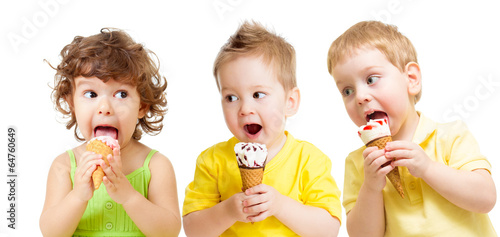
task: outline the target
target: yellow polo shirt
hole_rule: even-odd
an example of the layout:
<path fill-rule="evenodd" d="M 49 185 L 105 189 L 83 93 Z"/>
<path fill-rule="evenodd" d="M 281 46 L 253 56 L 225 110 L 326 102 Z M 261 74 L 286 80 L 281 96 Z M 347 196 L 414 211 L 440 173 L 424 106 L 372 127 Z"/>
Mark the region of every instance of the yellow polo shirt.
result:
<path fill-rule="evenodd" d="M 401 198 L 396 190 L 388 180 L 383 191 L 385 209 L 386 227 L 385 236 L 451 236 L 455 237 L 464 236 L 497 236 L 492 224 L 487 214 L 474 213 L 458 207 L 444 198 L 421 179 L 411 175 L 406 167 L 400 167 L 400 175 L 404 184 L 405 199 Z M 463 122 L 458 121 L 444 124 L 438 124 L 420 114 L 419 123 L 412 141 L 422 147 L 431 160 L 438 162 L 459 170 L 472 171 L 476 169 L 484 169 L 491 172 L 491 165 L 484 156 L 480 154 L 478 144 Z M 346 159 L 345 171 L 343 205 L 347 212 L 354 208 L 364 177 L 363 158 L 362 153 L 365 147 L 361 148 L 350 153 Z"/>
<path fill-rule="evenodd" d="M 263 179 L 263 183 L 271 186 L 281 193 L 305 205 L 323 208 L 340 221 L 341 215 L 340 192 L 331 174 L 331 160 L 312 144 L 294 138 L 286 131 L 287 139 L 282 149 L 265 167 Z M 227 141 L 219 143 L 209 148 L 200 154 L 197 160 L 194 181 L 187 186 L 183 209 L 183 216 L 195 211 L 202 210 L 213 206 L 241 191 L 242 183 L 239 170 L 234 151 L 234 145 L 239 142 L 234 136 Z M 296 236 L 296 234 L 283 224 L 276 217 L 271 216 L 260 222 L 250 223 L 237 222 L 220 236 Z"/>

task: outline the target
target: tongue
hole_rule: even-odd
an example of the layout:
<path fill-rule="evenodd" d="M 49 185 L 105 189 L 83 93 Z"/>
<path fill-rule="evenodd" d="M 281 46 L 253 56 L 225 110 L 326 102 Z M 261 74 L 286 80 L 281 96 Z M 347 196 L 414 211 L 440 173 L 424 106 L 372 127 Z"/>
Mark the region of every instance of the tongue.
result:
<path fill-rule="evenodd" d="M 387 118 L 387 114 L 383 112 L 376 112 L 370 116 L 370 119 L 385 119 Z"/>
<path fill-rule="evenodd" d="M 261 125 L 255 124 L 249 124 L 251 125 L 247 125 L 247 129 L 248 133 L 253 134 L 255 134 L 259 132 L 262 127 Z"/>
<path fill-rule="evenodd" d="M 117 135 L 117 129 L 116 129 L 112 127 L 97 127 L 95 131 L 95 135 L 96 137 L 103 136 L 109 136 L 116 140 L 117 140 L 118 133 Z"/>

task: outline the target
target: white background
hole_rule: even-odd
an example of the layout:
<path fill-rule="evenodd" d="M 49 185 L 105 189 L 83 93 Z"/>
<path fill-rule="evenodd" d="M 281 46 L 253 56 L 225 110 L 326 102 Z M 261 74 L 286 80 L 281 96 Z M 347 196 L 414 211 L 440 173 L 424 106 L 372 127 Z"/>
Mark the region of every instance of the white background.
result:
<path fill-rule="evenodd" d="M 169 111 L 164 121 L 164 128 L 160 135 L 153 137 L 146 135 L 141 141 L 151 147 L 157 149 L 171 159 L 175 169 L 180 208 L 184 197 L 184 189 L 193 178 L 196 157 L 204 149 L 231 136 L 223 119 L 218 92 L 212 74 L 213 61 L 219 49 L 243 20 L 252 19 L 261 22 L 288 40 L 296 48 L 298 82 L 302 97 L 299 113 L 287 121 L 287 128 L 295 137 L 313 143 L 329 156 L 333 163 L 332 173 L 341 191 L 343 186 L 344 160 L 348 153 L 362 145 L 356 133 L 356 127 L 348 117 L 334 82 L 326 68 L 326 55 L 332 41 L 357 21 L 378 19 L 396 25 L 413 43 L 416 48 L 423 75 L 423 96 L 416 108 L 439 123 L 462 118 L 480 143 L 482 153 L 488 157 L 493 166 L 493 177 L 500 189 L 499 155 L 495 148 L 499 143 L 500 125 L 498 125 L 500 95 L 499 42 L 500 4 L 496 1 L 476 1 L 472 3 L 399 0 L 369 1 L 248 1 L 241 0 L 153 1 L 76 1 L 38 0 L 34 1 L 3 1 L 0 5 L 0 64 L 1 78 L 0 95 L 1 111 L 0 122 L 3 135 L 0 146 L 7 146 L 7 127 L 14 126 L 17 130 L 17 170 L 19 174 L 17 190 L 17 228 L 14 232 L 6 228 L 7 208 L 7 173 L 6 148 L 0 149 L 5 152 L 0 163 L 0 226 L 0 236 L 41 236 L 38 223 L 44 200 L 47 174 L 52 160 L 61 153 L 79 144 L 73 137 L 73 131 L 66 130 L 58 113 L 54 111 L 50 96 L 54 72 L 43 59 L 55 65 L 60 62 L 59 51 L 77 35 L 88 36 L 98 33 L 102 27 L 114 27 L 124 29 L 136 40 L 155 52 L 160 59 L 161 69 L 168 81 L 167 95 Z M 500 209 L 498 204 L 489 214 L 498 232 L 500 228 Z M 347 236 L 344 223 L 339 236 Z"/>

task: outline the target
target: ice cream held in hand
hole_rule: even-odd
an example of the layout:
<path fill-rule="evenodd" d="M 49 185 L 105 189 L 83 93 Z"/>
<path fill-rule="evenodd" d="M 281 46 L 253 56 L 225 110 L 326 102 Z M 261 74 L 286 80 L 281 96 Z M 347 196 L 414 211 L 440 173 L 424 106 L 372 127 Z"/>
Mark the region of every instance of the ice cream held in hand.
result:
<path fill-rule="evenodd" d="M 265 165 L 265 162 L 267 158 L 267 150 L 265 144 L 251 143 L 246 143 L 240 142 L 235 145 L 234 149 L 239 168 L 242 180 L 243 191 L 249 188 L 257 185 L 262 183 L 263 174 Z"/>
<path fill-rule="evenodd" d="M 109 165 L 107 158 L 109 154 L 113 155 L 113 148 L 120 148 L 118 141 L 108 136 L 100 136 L 92 138 L 87 144 L 86 147 L 86 151 L 91 151 L 97 154 L 101 154 L 104 161 Z M 103 179 L 104 173 L 103 169 L 99 166 L 97 166 L 96 170 L 92 173 L 92 177 L 95 189 L 97 190 L 100 186 Z"/>
<path fill-rule="evenodd" d="M 265 145 L 257 143 L 248 143 L 240 142 L 235 145 L 234 150 L 237 158 L 238 164 L 241 167 L 254 168 L 259 167 L 263 167 L 267 157 L 267 149 Z"/>
<path fill-rule="evenodd" d="M 390 132 L 390 128 L 388 124 L 387 119 L 374 119 L 376 120 L 371 120 L 365 125 L 360 126 L 358 133 L 366 147 L 376 146 L 379 149 L 384 149 L 387 142 L 393 141 Z M 403 188 L 402 181 L 400 177 L 398 167 L 396 167 L 387 174 L 387 176 L 401 197 L 404 198 L 404 193 Z M 389 162 L 383 165 L 385 166 L 391 163 Z"/>
<path fill-rule="evenodd" d="M 368 144 L 369 142 L 382 137 L 391 136 L 390 128 L 387 122 L 387 119 L 374 119 L 376 120 L 371 120 L 365 125 L 360 126 L 358 133 L 364 144 Z"/>

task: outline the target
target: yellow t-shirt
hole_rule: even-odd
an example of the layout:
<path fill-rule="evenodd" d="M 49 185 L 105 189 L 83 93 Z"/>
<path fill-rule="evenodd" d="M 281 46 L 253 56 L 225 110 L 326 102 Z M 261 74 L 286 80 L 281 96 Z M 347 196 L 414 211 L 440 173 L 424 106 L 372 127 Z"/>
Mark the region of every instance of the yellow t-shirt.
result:
<path fill-rule="evenodd" d="M 331 174 L 331 162 L 329 158 L 313 145 L 307 142 L 294 139 L 289 133 L 285 132 L 287 136 L 286 142 L 281 150 L 265 167 L 263 179 L 263 183 L 273 187 L 282 194 L 287 196 L 303 204 L 325 209 L 333 216 L 341 220 L 340 192 Z M 187 186 L 183 209 L 183 216 L 195 211 L 202 210 L 213 206 L 241 191 L 242 183 L 234 151 L 234 147 L 239 141 L 234 137 L 227 141 L 219 143 L 202 152 L 197 160 L 194 181 Z M 297 235 L 272 215 L 261 222 L 249 223 L 237 222 L 220 236 L 292 236 Z"/>
<path fill-rule="evenodd" d="M 497 236 L 492 224 L 487 214 L 474 213 L 458 207 L 444 198 L 421 179 L 411 175 L 406 167 L 399 167 L 406 199 L 401 198 L 396 190 L 388 180 L 383 191 L 383 195 L 385 208 L 386 228 L 385 236 L 451 236 L 455 237 L 462 236 Z M 478 144 L 463 122 L 458 121 L 444 124 L 438 124 L 420 114 L 419 123 L 412 141 L 422 147 L 430 159 L 456 169 L 470 171 L 477 169 L 487 169 L 490 173 L 491 165 L 484 156 L 480 154 Z M 364 179 L 363 158 L 362 153 L 365 147 L 361 148 L 349 154 L 346 160 L 344 187 L 343 205 L 348 213 L 354 206 Z"/>

